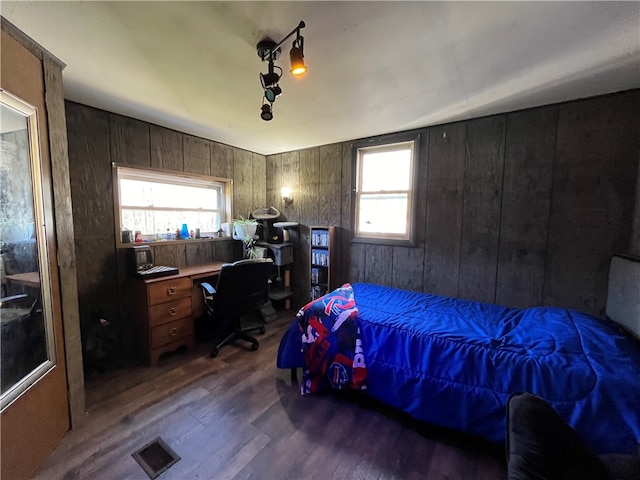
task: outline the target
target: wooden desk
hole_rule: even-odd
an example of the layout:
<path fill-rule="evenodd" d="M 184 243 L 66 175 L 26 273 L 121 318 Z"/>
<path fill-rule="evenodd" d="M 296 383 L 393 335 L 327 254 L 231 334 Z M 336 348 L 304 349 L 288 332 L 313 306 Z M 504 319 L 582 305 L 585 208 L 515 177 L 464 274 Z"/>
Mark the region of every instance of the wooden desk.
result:
<path fill-rule="evenodd" d="M 40 288 L 40 276 L 39 272 L 27 272 L 25 273 L 15 274 L 6 276 L 7 279 L 13 282 L 31 287 Z"/>
<path fill-rule="evenodd" d="M 179 274 L 149 279 L 131 276 L 127 280 L 125 290 L 125 303 L 133 321 L 137 345 L 150 365 L 155 365 L 161 354 L 175 350 L 183 346 L 191 348 L 195 345 L 194 320 L 204 313 L 204 308 L 199 280 L 218 275 L 224 262 L 214 262 L 209 264 L 180 268 Z"/>

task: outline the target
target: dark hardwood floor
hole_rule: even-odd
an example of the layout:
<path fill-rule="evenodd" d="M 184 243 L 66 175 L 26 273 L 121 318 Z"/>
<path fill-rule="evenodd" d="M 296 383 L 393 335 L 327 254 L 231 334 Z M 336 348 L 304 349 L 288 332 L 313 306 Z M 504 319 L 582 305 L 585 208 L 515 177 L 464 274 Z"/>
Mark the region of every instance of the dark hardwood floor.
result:
<path fill-rule="evenodd" d="M 296 384 L 292 384 L 288 371 L 277 370 L 275 360 L 280 337 L 294 314 L 288 313 L 268 325 L 266 335 L 259 335 L 260 349 L 253 353 L 242 345 L 224 347 L 216 359 L 209 358 L 210 345 L 201 344 L 192 351 L 162 359 L 157 367 L 139 367 L 108 375 L 87 384 L 88 420 L 84 426 L 69 432 L 35 477 L 39 479 L 149 479 L 131 454 L 160 436 L 182 459 L 157 478 L 163 479 L 429 479 L 498 480 L 506 477 L 503 447 L 437 428 L 417 423 L 403 415 L 369 401 L 355 392 L 302 397 Z"/>

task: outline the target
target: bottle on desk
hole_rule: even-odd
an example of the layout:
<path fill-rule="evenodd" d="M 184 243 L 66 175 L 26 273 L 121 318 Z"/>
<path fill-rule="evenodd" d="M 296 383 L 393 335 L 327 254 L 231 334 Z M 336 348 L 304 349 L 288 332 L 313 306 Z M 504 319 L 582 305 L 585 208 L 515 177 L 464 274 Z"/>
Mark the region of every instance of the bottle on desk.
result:
<path fill-rule="evenodd" d="M 186 223 L 183 223 L 182 226 L 180 233 L 180 237 L 184 239 L 188 239 L 190 237 L 190 233 Z"/>

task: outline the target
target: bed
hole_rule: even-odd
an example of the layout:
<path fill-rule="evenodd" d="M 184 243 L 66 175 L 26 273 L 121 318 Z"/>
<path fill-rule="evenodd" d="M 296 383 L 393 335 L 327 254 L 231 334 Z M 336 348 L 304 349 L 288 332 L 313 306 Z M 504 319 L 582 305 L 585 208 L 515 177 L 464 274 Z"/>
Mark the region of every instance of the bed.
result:
<path fill-rule="evenodd" d="M 637 453 L 640 445 L 640 350 L 636 336 L 640 333 L 640 262 L 616 255 L 611 262 L 607 311 L 608 319 L 603 320 L 572 310 L 548 307 L 518 309 L 361 283 L 346 286 L 305 307 L 283 335 L 277 358 L 277 367 L 294 369 L 306 366 L 302 330 L 309 330 L 309 315 L 324 317 L 339 297 L 344 299 L 347 291 L 351 291 L 356 314 L 352 316 L 357 325 L 358 343 L 366 364 L 366 377 L 364 394 L 407 413 L 417 420 L 470 433 L 494 442 L 504 442 L 506 429 L 505 408 L 510 394 L 527 391 L 543 397 L 585 440 L 595 453 Z"/>

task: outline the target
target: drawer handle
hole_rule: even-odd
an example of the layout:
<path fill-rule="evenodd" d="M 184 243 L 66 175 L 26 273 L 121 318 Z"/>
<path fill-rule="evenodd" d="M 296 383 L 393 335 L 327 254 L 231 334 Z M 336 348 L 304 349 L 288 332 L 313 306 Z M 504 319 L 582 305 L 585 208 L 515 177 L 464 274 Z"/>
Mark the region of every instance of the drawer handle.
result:
<path fill-rule="evenodd" d="M 175 295 L 177 290 L 175 286 L 174 286 L 167 288 L 167 294 L 170 296 Z"/>
<path fill-rule="evenodd" d="M 168 312 L 170 316 L 175 316 L 176 314 L 176 309 L 177 308 L 173 307 L 169 309 Z"/>
<path fill-rule="evenodd" d="M 171 337 L 172 336 L 176 336 L 178 332 L 176 328 L 175 327 L 170 330 Z"/>

